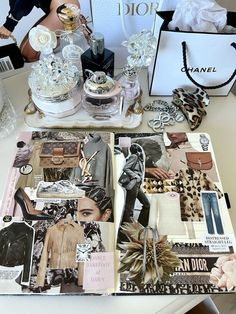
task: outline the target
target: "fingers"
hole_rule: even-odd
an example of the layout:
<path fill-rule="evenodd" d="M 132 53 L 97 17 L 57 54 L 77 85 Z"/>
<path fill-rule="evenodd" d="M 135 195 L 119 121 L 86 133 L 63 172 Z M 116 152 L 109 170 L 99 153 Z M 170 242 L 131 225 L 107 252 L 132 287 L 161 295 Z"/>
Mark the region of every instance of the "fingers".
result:
<path fill-rule="evenodd" d="M 157 178 L 162 179 L 169 179 L 170 177 L 170 176 L 167 171 L 164 170 L 160 168 L 146 168 L 145 171 L 146 172 Z"/>
<path fill-rule="evenodd" d="M 2 34 L 1 32 L 0 37 L 2 39 L 8 39 L 10 37 L 5 34 Z"/>
<path fill-rule="evenodd" d="M 1 26 L 0 29 L 0 38 L 3 39 L 7 39 L 11 36 L 11 32 L 8 30 L 3 26 Z"/>
<path fill-rule="evenodd" d="M 153 174 L 155 177 L 162 179 L 169 179 L 170 177 L 168 173 L 164 170 L 163 169 L 155 168 Z"/>

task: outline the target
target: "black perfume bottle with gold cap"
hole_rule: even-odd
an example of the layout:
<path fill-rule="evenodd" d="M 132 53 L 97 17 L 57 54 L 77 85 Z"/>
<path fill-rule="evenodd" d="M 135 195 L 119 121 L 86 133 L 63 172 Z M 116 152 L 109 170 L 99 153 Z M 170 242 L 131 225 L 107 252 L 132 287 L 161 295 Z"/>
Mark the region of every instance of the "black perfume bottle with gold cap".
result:
<path fill-rule="evenodd" d="M 91 34 L 90 41 L 90 48 L 84 52 L 81 56 L 82 67 L 83 71 L 83 76 L 84 82 L 87 78 L 86 74 L 86 70 L 90 70 L 94 72 L 97 71 L 102 71 L 104 72 L 111 77 L 115 76 L 114 75 L 114 52 L 113 52 L 106 48 L 104 48 L 104 37 L 101 33 L 95 32 Z"/>

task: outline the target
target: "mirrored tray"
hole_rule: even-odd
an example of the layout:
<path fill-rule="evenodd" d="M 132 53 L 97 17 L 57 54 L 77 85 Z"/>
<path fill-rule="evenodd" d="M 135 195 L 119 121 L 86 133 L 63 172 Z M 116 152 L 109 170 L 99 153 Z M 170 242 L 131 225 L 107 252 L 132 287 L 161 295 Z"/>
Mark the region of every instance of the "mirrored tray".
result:
<path fill-rule="evenodd" d="M 114 116 L 107 120 L 97 120 L 90 116 L 87 112 L 80 108 L 78 112 L 70 116 L 63 118 L 57 118 L 46 116 L 41 117 L 39 113 L 37 112 L 33 114 L 29 115 L 25 115 L 25 121 L 28 126 L 38 128 L 123 128 L 132 129 L 136 128 L 141 124 L 142 118 L 142 114 L 131 114 L 126 117 L 124 115 Z"/>

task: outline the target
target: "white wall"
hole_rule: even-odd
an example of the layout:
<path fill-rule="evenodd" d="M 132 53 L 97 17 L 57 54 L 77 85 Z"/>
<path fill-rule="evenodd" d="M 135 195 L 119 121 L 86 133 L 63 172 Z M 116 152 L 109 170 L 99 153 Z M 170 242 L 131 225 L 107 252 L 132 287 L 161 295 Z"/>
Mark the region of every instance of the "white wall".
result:
<path fill-rule="evenodd" d="M 226 8 L 227 8 L 228 11 L 236 11 L 236 0 L 217 0 L 217 3 L 222 6 Z"/>

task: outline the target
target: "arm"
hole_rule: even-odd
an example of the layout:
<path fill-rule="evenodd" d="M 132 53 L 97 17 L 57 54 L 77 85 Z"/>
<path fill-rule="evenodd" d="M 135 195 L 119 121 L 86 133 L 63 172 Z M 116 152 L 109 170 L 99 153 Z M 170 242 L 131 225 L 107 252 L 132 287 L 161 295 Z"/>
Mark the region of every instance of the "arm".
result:
<path fill-rule="evenodd" d="M 0 29 L 0 33 L 1 35 L 3 31 L 4 33 L 4 29 L 6 30 L 11 34 L 12 30 L 13 31 L 17 24 L 20 19 L 24 16 L 28 15 L 32 10 L 34 6 L 34 3 L 28 0 L 11 0 L 9 1 L 10 9 L 8 15 L 5 22 L 1 28 Z M 5 34 L 7 34 L 6 31 L 5 32 Z"/>
<path fill-rule="evenodd" d="M 83 286 L 84 270 L 84 262 L 79 262 L 78 265 L 78 284 L 79 286 Z M 79 226 L 78 230 L 79 234 L 79 240 L 80 238 L 79 242 L 80 244 L 84 244 L 85 242 L 84 234 L 84 230 L 82 226 Z"/>
<path fill-rule="evenodd" d="M 123 168 L 123 171 L 128 174 L 131 179 L 140 177 L 132 170 L 132 167 L 136 164 L 138 157 L 134 154 L 132 155 L 127 159 L 126 163 Z"/>
<path fill-rule="evenodd" d="M 44 242 L 43 249 L 40 261 L 37 277 L 36 283 L 38 287 L 43 287 L 44 285 L 46 270 L 48 262 L 49 254 L 50 251 L 49 242 L 51 231 L 51 229 L 49 228 L 46 233 L 46 234 Z"/>
<path fill-rule="evenodd" d="M 23 273 L 21 282 L 28 283 L 30 278 L 31 268 L 32 255 L 32 251 L 34 240 L 34 229 L 31 227 L 26 227 L 31 229 L 27 232 L 26 240 L 25 253 L 24 265 L 23 269 Z"/>

